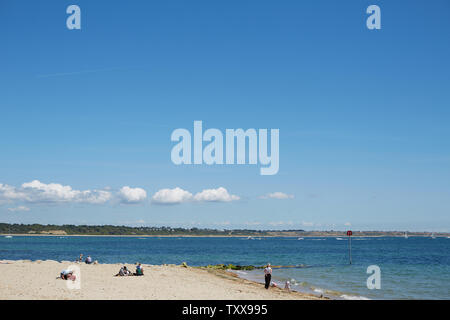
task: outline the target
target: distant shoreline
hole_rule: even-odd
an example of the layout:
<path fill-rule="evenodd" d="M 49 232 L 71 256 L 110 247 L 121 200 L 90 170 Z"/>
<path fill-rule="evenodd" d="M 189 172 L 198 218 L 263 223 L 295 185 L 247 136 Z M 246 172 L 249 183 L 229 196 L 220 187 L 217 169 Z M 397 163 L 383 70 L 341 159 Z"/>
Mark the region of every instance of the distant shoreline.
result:
<path fill-rule="evenodd" d="M 308 237 L 347 237 L 348 230 L 317 230 L 289 229 L 276 230 L 272 229 L 257 230 L 255 229 L 221 229 L 199 228 L 191 228 L 160 226 L 143 226 L 137 227 L 113 225 L 59 225 L 49 224 L 45 225 L 39 224 L 20 224 L 0 223 L 0 235 L 35 236 L 52 235 L 59 236 L 104 236 L 143 237 L 217 237 L 221 238 L 238 237 L 260 238 L 283 237 L 295 237 L 299 238 Z M 411 236 L 442 236 L 446 237 L 450 236 L 449 232 L 414 231 L 402 230 L 385 231 L 379 230 L 352 230 L 352 237 L 365 237 L 396 236 L 400 237 Z"/>
<path fill-rule="evenodd" d="M 328 238 L 347 238 L 347 235 L 304 235 L 300 236 L 286 235 L 263 235 L 259 236 L 251 235 L 102 235 L 80 234 L 16 234 L 0 233 L 0 236 L 15 236 L 38 237 L 118 237 L 141 238 L 181 238 L 245 238 L 250 237 L 254 239 L 259 238 L 315 238 L 319 237 Z M 352 235 L 352 238 L 369 238 L 392 237 L 398 237 L 402 238 L 404 235 L 394 235 L 386 234 L 384 235 Z M 408 237 L 430 237 L 430 234 L 409 234 Z M 445 234 L 441 233 L 434 236 L 437 238 L 445 238 L 450 236 L 450 234 Z"/>

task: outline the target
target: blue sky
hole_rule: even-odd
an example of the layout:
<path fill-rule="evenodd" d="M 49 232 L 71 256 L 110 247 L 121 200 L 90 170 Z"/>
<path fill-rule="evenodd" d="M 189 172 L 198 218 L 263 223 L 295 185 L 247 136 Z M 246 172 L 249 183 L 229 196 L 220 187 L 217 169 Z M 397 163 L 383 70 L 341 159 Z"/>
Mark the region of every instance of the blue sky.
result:
<path fill-rule="evenodd" d="M 5 222 L 44 223 L 159 225 L 229 228 L 397 230 L 450 231 L 450 41 L 449 2 L 445 0 L 427 1 L 180 1 L 15 1 L 0 2 L 0 220 Z M 280 129 L 280 170 L 275 176 L 261 176 L 255 165 L 177 166 L 171 162 L 171 132 L 184 127 L 192 132 L 194 120 L 202 120 L 205 128 Z M 151 200 L 160 190 L 176 188 L 190 193 L 193 198 L 170 205 Z M 71 4 L 80 5 L 82 30 L 67 30 L 65 9 Z M 381 30 L 367 30 L 365 9 L 373 3 L 381 7 Z M 194 201 L 195 196 L 203 190 L 226 188 L 225 201 Z M 147 197 L 131 198 L 121 189 L 129 185 L 134 196 L 143 190 Z M 98 194 L 109 194 L 110 198 L 101 201 Z"/>

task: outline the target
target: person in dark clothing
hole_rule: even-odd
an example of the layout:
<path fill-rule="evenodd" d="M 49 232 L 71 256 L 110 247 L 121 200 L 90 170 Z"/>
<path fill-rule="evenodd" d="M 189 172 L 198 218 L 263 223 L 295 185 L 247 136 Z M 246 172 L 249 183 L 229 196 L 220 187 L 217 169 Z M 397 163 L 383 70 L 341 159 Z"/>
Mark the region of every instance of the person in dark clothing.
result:
<path fill-rule="evenodd" d="M 268 289 L 270 287 L 271 281 L 272 269 L 270 264 L 269 262 L 264 270 L 265 278 L 265 289 Z"/>

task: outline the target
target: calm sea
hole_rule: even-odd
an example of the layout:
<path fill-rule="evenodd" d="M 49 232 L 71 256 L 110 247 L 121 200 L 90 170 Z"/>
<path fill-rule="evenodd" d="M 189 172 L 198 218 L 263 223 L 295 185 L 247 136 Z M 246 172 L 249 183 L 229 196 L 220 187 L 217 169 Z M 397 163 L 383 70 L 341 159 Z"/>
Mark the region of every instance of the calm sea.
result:
<path fill-rule="evenodd" d="M 263 265 L 269 262 L 273 265 L 297 265 L 302 267 L 278 269 L 273 269 L 273 280 L 282 286 L 288 279 L 295 290 L 342 299 L 450 299 L 450 239 L 417 237 L 401 238 L 386 237 L 374 238 L 352 238 L 352 265 L 349 264 L 348 242 L 346 238 L 272 238 L 251 239 L 243 238 L 213 238 L 199 237 L 189 238 L 175 237 L 171 238 L 107 237 L 21 237 L 5 238 L 3 235 L 0 239 L 0 259 L 17 260 L 42 260 L 73 261 L 82 253 L 91 256 L 100 263 L 134 263 L 138 261 L 145 264 L 179 264 L 183 261 L 192 266 L 201 266 L 210 264 Z M 381 270 L 381 289 L 368 289 L 366 283 L 368 277 L 367 268 L 371 265 L 378 265 Z M 262 269 L 251 272 L 239 272 L 239 276 L 258 281 L 263 282 Z"/>

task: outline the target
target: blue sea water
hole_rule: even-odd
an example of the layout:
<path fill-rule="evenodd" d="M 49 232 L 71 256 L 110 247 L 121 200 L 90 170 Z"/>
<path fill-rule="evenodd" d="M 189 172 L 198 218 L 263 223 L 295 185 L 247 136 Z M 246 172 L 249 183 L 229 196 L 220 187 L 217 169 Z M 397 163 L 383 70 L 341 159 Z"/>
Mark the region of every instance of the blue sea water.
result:
<path fill-rule="evenodd" d="M 0 237 L 0 260 L 43 260 L 74 261 L 82 252 L 85 256 L 90 255 L 100 263 L 134 263 L 138 261 L 145 264 L 179 264 L 183 261 L 192 266 L 199 266 L 222 263 L 226 264 L 262 266 L 269 262 L 273 265 L 295 265 L 300 267 L 273 269 L 273 280 L 284 287 L 284 281 L 289 280 L 295 290 L 342 299 L 362 298 L 375 299 L 450 299 L 450 239 L 444 238 L 409 237 L 408 239 L 390 237 L 352 238 L 352 265 L 349 264 L 349 251 L 347 239 L 331 238 L 305 238 L 301 240 L 294 238 L 259 238 L 255 239 L 239 238 L 179 237 L 67 237 L 51 236 L 47 237 L 15 236 L 11 238 Z M 381 271 L 381 288 L 369 290 L 366 284 L 367 278 L 371 275 L 366 273 L 369 265 L 378 265 Z M 248 272 L 239 272 L 240 276 L 253 280 L 263 282 L 262 269 Z"/>

